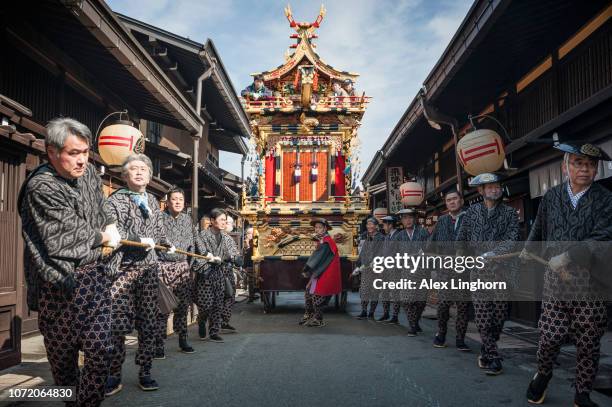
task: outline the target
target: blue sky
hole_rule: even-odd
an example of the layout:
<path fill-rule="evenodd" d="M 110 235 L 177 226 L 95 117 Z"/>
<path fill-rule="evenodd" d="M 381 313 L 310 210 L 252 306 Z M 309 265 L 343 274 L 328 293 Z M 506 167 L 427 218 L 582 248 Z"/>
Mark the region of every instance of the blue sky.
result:
<path fill-rule="evenodd" d="M 445 48 L 466 14 L 472 2 L 468 0 L 333 0 L 324 2 L 327 11 L 316 40 L 318 53 L 326 62 L 339 69 L 356 72 L 361 75 L 356 86 L 359 92 L 364 91 L 374 98 L 365 115 L 359 133 L 361 141 L 361 176 L 377 150 L 381 147 Z M 286 48 L 295 41 L 288 38 L 294 31 L 289 27 L 283 11 L 287 1 L 267 0 L 108 0 L 110 7 L 119 12 L 199 42 L 211 38 L 215 44 L 237 92 L 251 82 L 250 73 L 266 70 L 282 64 Z M 315 21 L 321 3 L 316 1 L 294 1 L 290 2 L 295 21 Z M 229 153 L 221 153 L 220 166 L 236 174 L 240 174 L 240 156 Z M 250 168 L 245 168 L 247 176 Z"/>

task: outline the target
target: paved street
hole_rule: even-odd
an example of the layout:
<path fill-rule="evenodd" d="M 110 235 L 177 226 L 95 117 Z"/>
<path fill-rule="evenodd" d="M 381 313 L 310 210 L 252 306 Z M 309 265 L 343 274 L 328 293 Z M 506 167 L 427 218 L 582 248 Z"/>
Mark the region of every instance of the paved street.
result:
<path fill-rule="evenodd" d="M 124 370 L 124 390 L 104 404 L 139 406 L 188 406 L 195 405 L 244 406 L 467 406 L 526 406 L 524 392 L 534 368 L 535 347 L 505 335 L 502 340 L 505 372 L 499 377 L 487 377 L 476 366 L 476 352 L 460 353 L 452 346 L 445 349 L 435 349 L 430 345 L 436 321 L 425 318 L 423 322 L 424 334 L 416 338 L 406 337 L 406 327 L 390 326 L 369 321 L 359 321 L 346 314 L 335 312 L 330 308 L 326 315 L 328 326 L 321 328 L 307 328 L 296 325 L 302 313 L 300 296 L 294 294 L 280 294 L 277 307 L 272 314 L 263 314 L 261 304 L 237 304 L 234 321 L 240 333 L 225 336 L 226 344 L 192 341 L 197 353 L 190 356 L 178 352 L 176 338 L 170 337 L 167 348 L 167 358 L 154 364 L 154 373 L 162 388 L 157 392 L 143 393 L 137 386 L 137 371 L 133 363 L 134 343 L 130 347 Z M 570 406 L 573 395 L 568 372 L 559 369 L 552 382 L 546 406 Z M 351 293 L 349 312 L 356 315 L 358 306 L 357 296 Z M 611 399 L 595 392 L 594 397 L 602 406 L 610 405 Z M 471 339 L 468 343 L 475 351 L 480 345 Z M 190 336 L 197 339 L 196 327 L 192 325 Z M 561 358 L 562 364 L 571 364 L 570 358 Z M 470 338 L 478 338 L 471 325 Z"/>

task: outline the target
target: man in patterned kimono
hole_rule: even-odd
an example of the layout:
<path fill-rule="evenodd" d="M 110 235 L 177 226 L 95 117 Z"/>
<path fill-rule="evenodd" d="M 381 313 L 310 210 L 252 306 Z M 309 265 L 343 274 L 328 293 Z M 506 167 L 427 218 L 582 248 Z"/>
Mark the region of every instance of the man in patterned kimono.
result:
<path fill-rule="evenodd" d="M 227 216 L 224 210 L 216 208 L 210 212 L 211 226 L 206 230 L 202 230 L 196 238 L 196 253 L 211 257 L 210 262 L 195 258 L 193 267 L 196 274 L 193 298 L 198 310 L 199 339 L 220 343 L 225 342 L 219 334 L 223 321 L 225 300 L 233 296 L 228 291 L 231 283 L 226 277 L 226 269 L 233 262 L 242 262 L 234 240 L 225 231 L 227 220 Z M 207 320 L 209 324 L 207 336 L 206 327 Z"/>
<path fill-rule="evenodd" d="M 120 238 L 112 217 L 106 209 L 101 180 L 92 164 L 88 164 L 91 134 L 87 127 L 73 119 L 61 118 L 50 121 L 47 127 L 46 146 L 49 162 L 36 168 L 22 186 L 18 200 L 25 244 L 24 265 L 29 310 L 38 312 L 38 322 L 44 341 L 55 384 L 59 386 L 76 386 L 76 405 L 81 406 L 98 406 L 104 398 L 104 387 L 108 374 L 107 360 L 111 338 L 110 280 L 99 263 L 102 255 L 102 246 L 118 247 Z M 79 373 L 78 350 L 84 351 L 85 364 Z"/>
<path fill-rule="evenodd" d="M 322 218 L 312 220 L 311 224 L 314 228 L 315 234 L 318 241 L 317 247 L 307 260 L 302 273 L 305 277 L 309 278 L 305 291 L 305 313 L 299 324 L 311 327 L 322 327 L 326 324 L 323 321 L 322 308 L 326 300 L 330 297 L 341 293 L 342 289 L 342 285 L 340 261 L 338 250 L 335 242 L 328 232 L 331 228 L 327 220 Z"/>
<path fill-rule="evenodd" d="M 383 315 L 375 321 L 386 323 L 392 321 L 397 321 L 401 305 L 399 301 L 391 301 L 391 293 L 386 290 L 380 293 L 380 300 L 382 301 L 383 309 Z M 387 242 L 384 246 L 388 247 L 392 243 L 390 243 L 399 232 L 395 227 L 396 217 L 389 215 L 382 218 L 383 230 L 385 234 L 384 237 L 384 241 Z M 390 319 L 391 304 L 393 304 L 393 318 Z"/>
<path fill-rule="evenodd" d="M 466 255 L 469 250 L 473 255 L 483 257 L 486 265 L 481 269 L 474 268 L 471 272 L 471 281 L 477 280 L 497 282 L 511 279 L 514 271 L 508 261 L 502 262 L 491 260 L 492 257 L 512 252 L 519 237 L 519 226 L 517 213 L 515 209 L 502 203 L 502 195 L 501 176 L 491 173 L 483 173 L 471 179 L 470 186 L 477 188 L 484 201 L 471 205 L 466 212 L 456 240 L 457 255 Z M 482 343 L 481 352 L 478 358 L 478 365 L 488 375 L 499 375 L 503 371 L 500 357 L 497 346 L 508 311 L 508 293 L 497 291 L 489 292 L 483 290 L 473 292 L 472 298 L 475 310 L 475 321 L 479 331 Z"/>
<path fill-rule="evenodd" d="M 429 233 L 417 223 L 416 210 L 412 208 L 399 210 L 398 214 L 404 228 L 392 238 L 394 242 L 406 242 L 402 244 L 395 243 L 395 248 L 411 255 L 419 255 L 423 250 L 429 238 Z M 420 290 L 404 290 L 400 293 L 401 299 L 401 303 L 406 313 L 409 325 L 408 336 L 415 336 L 423 330 L 419 327 L 419 322 L 426 305 L 428 290 Z M 425 270 L 416 270 L 415 274 L 408 272 L 410 275 L 405 277 L 418 282 L 427 277 Z M 396 314 L 389 322 L 399 323 Z"/>
<path fill-rule="evenodd" d="M 380 242 L 384 241 L 384 235 L 378 231 L 378 220 L 374 217 L 369 217 L 366 222 L 366 231 L 362 236 L 358 254 L 360 254 L 358 267 L 354 270 L 351 276 L 361 275 L 359 292 L 361 300 L 361 306 L 362 310 L 357 319 L 374 319 L 374 314 L 379 300 L 374 299 L 373 285 L 372 287 L 374 274 L 371 268 L 372 257 L 376 254 L 374 253 L 378 245 L 371 242 Z M 371 307 L 368 314 L 368 305 Z"/>
<path fill-rule="evenodd" d="M 172 290 L 178 301 L 178 307 L 174 310 L 173 319 L 173 330 L 178 335 L 180 351 L 184 353 L 195 353 L 194 349 L 187 343 L 187 316 L 192 294 L 192 280 L 190 274 L 190 266 L 186 255 L 177 253 L 171 254 L 161 251 L 159 255 L 159 279 Z M 174 188 L 168 192 L 168 204 L 166 210 L 162 213 L 167 237 L 178 249 L 191 252 L 195 249 L 194 238 L 197 231 L 194 227 L 190 216 L 184 212 L 185 193 L 181 188 Z M 166 338 L 168 315 L 160 312 L 158 316 L 155 359 L 164 359 L 164 342 Z"/>
<path fill-rule="evenodd" d="M 464 212 L 463 207 L 464 203 L 463 198 L 457 189 L 453 188 L 445 193 L 445 203 L 448 213 L 439 217 L 431 236 L 427 252 L 434 250 L 438 255 L 453 255 L 455 252 L 454 241 L 455 241 L 463 219 Z M 466 299 L 454 297 L 458 294 L 454 292 L 451 294 L 444 290 L 439 290 L 438 295 L 438 306 L 437 310 L 438 324 L 438 331 L 434 338 L 433 346 L 437 348 L 442 348 L 446 347 L 446 339 L 447 327 L 450 316 L 450 308 L 454 303 L 457 309 L 456 318 L 456 346 L 459 351 L 470 351 L 469 347 L 465 343 L 465 339 L 468 323 L 469 293 Z M 437 280 L 446 282 L 449 281 L 448 271 L 442 270 L 437 270 Z M 450 296 L 454 298 L 444 299 Z"/>
<path fill-rule="evenodd" d="M 121 377 L 122 364 L 125 360 L 125 336 L 133 331 L 134 326 L 138 333 L 138 349 L 135 356 L 135 362 L 139 367 L 139 386 L 144 391 L 158 390 L 159 386 L 151 375 L 152 362 L 155 350 L 156 325 L 159 311 L 158 294 L 159 290 L 158 259 L 155 249 L 156 244 L 168 247 L 168 254 L 173 254 L 175 249 L 167 240 L 163 217 L 157 199 L 145 191 L 152 174 L 152 163 L 145 154 L 130 154 L 122 166 L 122 175 L 128 187 L 116 191 L 109 198 L 108 202 L 113 214 L 117 220 L 117 226 L 122 238 L 147 244 L 147 249 L 123 246 L 114 253 L 107 266 L 114 280 L 111 288 L 112 302 L 112 315 L 113 349 L 111 357 L 110 374 L 107 384 L 106 393 L 108 397 L 122 390 Z"/>
<path fill-rule="evenodd" d="M 527 390 L 528 402 L 536 404 L 543 404 L 548 383 L 552 376 L 553 365 L 562 345 L 569 335 L 575 340 L 577 351 L 574 407 L 597 407 L 596 403 L 589 399 L 598 368 L 600 353 L 600 342 L 607 324 L 606 300 L 609 295 L 609 288 L 602 292 L 596 280 L 598 271 L 602 271 L 609 276 L 609 243 L 612 239 L 612 193 L 594 182 L 599 160 L 610 161 L 611 157 L 598 147 L 588 143 L 566 142 L 555 147 L 565 153 L 561 169 L 568 180 L 550 189 L 542 199 L 525 248 L 520 257 L 525 260 L 529 260 L 531 252 L 550 259 L 545 273 L 542 311 L 539 322 L 540 337 L 537 355 L 538 369 Z"/>

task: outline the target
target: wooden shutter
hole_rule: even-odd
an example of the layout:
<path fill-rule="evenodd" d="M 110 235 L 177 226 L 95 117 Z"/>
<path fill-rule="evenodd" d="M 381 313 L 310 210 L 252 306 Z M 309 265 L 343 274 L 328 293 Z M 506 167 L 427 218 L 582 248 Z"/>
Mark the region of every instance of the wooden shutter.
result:
<path fill-rule="evenodd" d="M 295 164 L 297 160 L 297 154 L 295 150 L 291 150 L 287 151 L 282 151 L 282 194 L 283 200 L 288 201 L 296 201 L 296 184 L 294 180 L 294 176 Z M 304 176 L 302 173 L 302 177 Z"/>
<path fill-rule="evenodd" d="M 316 192 L 315 201 L 323 201 L 329 199 L 329 192 L 328 188 L 329 182 L 329 153 L 325 151 L 317 152 L 318 172 L 318 178 L 316 184 Z"/>
<path fill-rule="evenodd" d="M 0 147 L 0 305 L 0 370 L 21 362 L 21 323 L 24 311 L 22 294 L 25 290 L 23 286 L 23 247 L 21 235 L 21 226 L 17 206 L 17 198 L 20 187 L 25 178 L 25 156 L 12 154 L 6 150 Z"/>
<path fill-rule="evenodd" d="M 311 181 L 311 173 L 313 158 L 313 153 L 309 151 L 305 151 L 300 153 L 300 161 L 302 170 L 301 177 L 300 188 L 300 192 L 299 201 L 313 201 L 313 184 Z"/>

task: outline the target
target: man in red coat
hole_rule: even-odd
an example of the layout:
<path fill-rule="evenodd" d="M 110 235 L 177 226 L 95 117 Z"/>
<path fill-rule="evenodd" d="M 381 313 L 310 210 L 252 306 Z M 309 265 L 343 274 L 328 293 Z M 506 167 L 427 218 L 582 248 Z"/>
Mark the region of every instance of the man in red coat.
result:
<path fill-rule="evenodd" d="M 319 327 L 324 326 L 323 318 L 321 309 L 327 297 L 338 294 L 342 291 L 342 287 L 340 261 L 337 247 L 334 241 L 328 233 L 331 227 L 326 219 L 315 219 L 310 222 L 314 227 L 318 244 L 316 249 L 312 254 L 307 261 L 302 274 L 309 278 L 305 293 L 305 313 L 299 325 Z"/>

